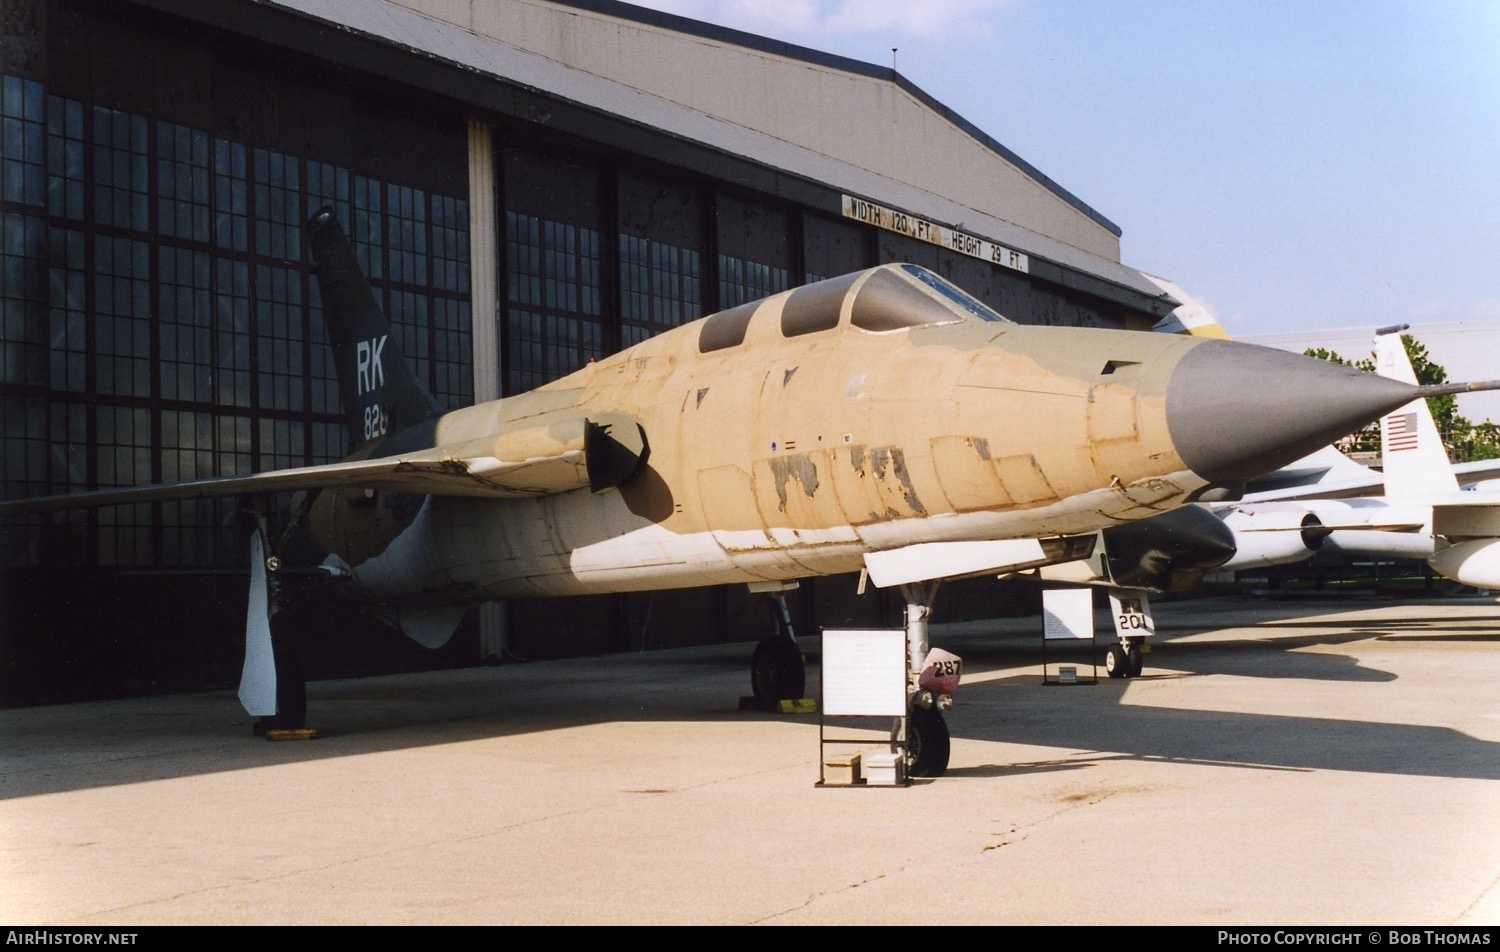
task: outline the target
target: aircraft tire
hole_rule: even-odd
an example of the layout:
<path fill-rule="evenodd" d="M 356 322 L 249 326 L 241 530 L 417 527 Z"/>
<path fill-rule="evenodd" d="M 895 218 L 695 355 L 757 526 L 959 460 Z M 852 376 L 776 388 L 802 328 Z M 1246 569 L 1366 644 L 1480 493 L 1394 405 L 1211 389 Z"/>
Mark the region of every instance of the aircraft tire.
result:
<path fill-rule="evenodd" d="M 269 719 L 268 727 L 273 729 L 296 730 L 306 726 L 307 699 L 305 679 L 299 654 L 292 640 L 291 624 L 285 612 L 273 615 L 271 620 L 273 653 L 277 677 L 277 713 Z"/>
<path fill-rule="evenodd" d="M 1128 677 L 1138 677 L 1142 674 L 1143 668 L 1143 654 L 1139 645 L 1131 645 L 1127 653 L 1128 667 Z"/>
<path fill-rule="evenodd" d="M 805 665 L 800 651 L 795 642 L 783 636 L 772 636 L 763 639 L 757 644 L 752 661 L 752 691 L 757 702 L 763 705 L 770 705 L 780 700 L 801 699 L 805 692 Z"/>
<path fill-rule="evenodd" d="M 276 729 L 297 730 L 306 727 L 307 698 L 305 681 L 298 662 L 294 660 L 278 671 L 277 697 L 278 711 L 274 719 Z"/>
<path fill-rule="evenodd" d="M 1110 645 L 1105 657 L 1105 667 L 1108 676 L 1113 679 L 1124 678 L 1128 676 L 1129 668 L 1129 659 L 1123 647 L 1119 643 Z"/>
<path fill-rule="evenodd" d="M 906 749 L 909 777 L 941 777 L 946 771 L 949 761 L 951 745 L 949 731 L 942 713 L 935 709 L 913 708 L 908 714 Z"/>

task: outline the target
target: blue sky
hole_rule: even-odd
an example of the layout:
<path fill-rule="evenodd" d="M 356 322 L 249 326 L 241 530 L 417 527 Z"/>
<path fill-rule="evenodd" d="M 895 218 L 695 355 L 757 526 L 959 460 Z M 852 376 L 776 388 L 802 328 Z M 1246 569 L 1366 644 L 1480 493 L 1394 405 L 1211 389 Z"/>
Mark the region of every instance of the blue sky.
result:
<path fill-rule="evenodd" d="M 1032 0 L 646 0 L 648 6 L 887 66 L 895 46 L 899 72 L 1030 162 L 1121 227 L 1123 262 L 1169 278 L 1205 302 L 1234 336 L 1404 322 L 1500 321 L 1500 2 L 1301 2 Z"/>

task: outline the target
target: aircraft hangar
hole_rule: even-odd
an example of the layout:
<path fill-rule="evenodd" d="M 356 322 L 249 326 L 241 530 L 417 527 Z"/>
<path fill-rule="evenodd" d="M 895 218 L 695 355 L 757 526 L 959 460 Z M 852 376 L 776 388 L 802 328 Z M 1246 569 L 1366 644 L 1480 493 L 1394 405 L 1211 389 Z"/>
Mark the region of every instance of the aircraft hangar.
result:
<path fill-rule="evenodd" d="M 428 389 L 447 408 L 525 391 L 669 327 L 777 291 L 888 261 L 927 265 L 1018 322 L 1150 328 L 1178 304 L 1155 282 L 1119 261 L 1119 227 L 895 71 L 608 0 L 221 0 L 8 0 L 0 33 L 0 254 L 3 258 L 0 412 L 5 499 L 336 461 L 348 450 L 301 226 L 317 208 L 332 205 L 357 244 L 360 261 Z M 244 522 L 234 500 L 148 504 L 9 521 L 0 528 L 0 704 L 146 693 L 228 683 L 238 676 L 247 576 Z M 472 661 L 485 649 L 531 658 L 759 637 L 765 618 L 743 587 L 489 605 L 444 650 L 430 656 L 349 609 L 318 606 L 305 619 L 310 677 Z M 803 585 L 796 604 L 801 625 L 836 624 L 881 609 L 855 600 L 852 583 Z"/>

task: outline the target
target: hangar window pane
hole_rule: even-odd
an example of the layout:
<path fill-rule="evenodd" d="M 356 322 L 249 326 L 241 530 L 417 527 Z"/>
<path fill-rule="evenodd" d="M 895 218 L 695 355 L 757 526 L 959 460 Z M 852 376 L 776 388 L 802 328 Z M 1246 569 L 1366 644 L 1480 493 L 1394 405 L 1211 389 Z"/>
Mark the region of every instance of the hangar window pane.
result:
<path fill-rule="evenodd" d="M 248 250 L 248 181 L 246 151 L 243 144 L 215 138 L 213 163 L 214 181 L 214 242 L 219 248 L 242 252 Z"/>
<path fill-rule="evenodd" d="M 308 349 L 310 396 L 310 408 L 314 413 L 335 415 L 341 412 L 342 405 L 337 386 L 336 369 L 324 321 L 324 317 L 316 282 L 310 282 L 309 330 L 310 334 L 310 345 Z"/>
<path fill-rule="evenodd" d="M 619 264 L 622 318 L 626 327 L 640 332 L 637 341 L 666 329 L 680 325 L 699 316 L 701 295 L 700 254 L 695 251 L 644 238 L 622 235 L 620 239 Z"/>
<path fill-rule="evenodd" d="M 216 418 L 215 433 L 216 475 L 232 475 L 253 472 L 252 437 L 251 419 L 247 416 L 220 416 Z"/>
<path fill-rule="evenodd" d="M 161 415 L 161 479 L 165 483 L 215 476 L 215 421 L 212 413 L 185 411 L 164 411 Z M 219 500 L 205 499 L 182 502 L 166 502 L 162 503 L 162 563 L 173 565 L 205 566 L 215 563 L 215 546 L 221 515 L 233 518 L 232 512 L 224 513 Z"/>
<path fill-rule="evenodd" d="M 48 146 L 47 172 L 48 210 L 53 216 L 75 220 L 84 218 L 84 112 L 82 103 L 50 95 L 47 108 Z"/>
<path fill-rule="evenodd" d="M 433 285 L 439 289 L 467 294 L 469 290 L 469 264 L 468 205 L 465 200 L 433 194 L 432 199 L 432 247 Z"/>
<path fill-rule="evenodd" d="M 161 396 L 165 399 L 208 403 L 213 399 L 212 382 L 212 319 L 209 254 L 162 246 L 159 250 L 158 312 L 159 316 Z"/>
<path fill-rule="evenodd" d="M 40 495 L 48 492 L 52 483 L 49 477 L 49 443 L 48 408 L 45 401 L 37 398 L 18 398 L 0 402 L 0 431 L 5 451 L 0 461 L 6 482 L 14 496 Z"/>
<path fill-rule="evenodd" d="M 96 409 L 97 484 L 101 487 L 122 487 L 152 482 L 151 415 L 146 408 L 102 405 Z M 110 507 L 98 510 L 98 542 L 96 558 L 103 566 L 147 566 L 155 563 L 152 548 L 152 505 Z"/>
<path fill-rule="evenodd" d="M 350 176 L 347 169 L 325 163 L 308 160 L 307 165 L 307 177 L 305 210 L 302 217 L 304 221 L 324 207 L 332 207 L 341 226 L 346 229 L 351 227 Z"/>
<path fill-rule="evenodd" d="M 39 495 L 68 488 L 61 480 L 67 477 L 63 450 L 68 444 L 57 440 L 58 435 L 67 439 L 65 407 L 52 404 L 44 397 L 13 396 L 0 401 L 0 473 L 7 498 Z M 77 545 L 80 520 L 67 512 L 9 519 L 6 532 L 0 533 L 0 560 L 11 564 L 45 558 L 61 561 L 62 552 L 52 542 Z M 85 433 L 71 448 L 73 455 L 81 455 L 88 441 Z"/>
<path fill-rule="evenodd" d="M 585 365 L 590 358 L 602 353 L 602 329 L 599 325 L 550 314 L 547 321 L 547 360 L 549 368 L 557 368 L 564 375 Z"/>
<path fill-rule="evenodd" d="M 248 265 L 243 262 L 220 258 L 215 262 L 216 272 L 214 303 L 215 344 L 214 374 L 216 391 L 215 402 L 226 406 L 247 407 L 251 405 L 251 385 L 250 286 Z"/>
<path fill-rule="evenodd" d="M 355 196 L 354 200 L 355 212 L 350 237 L 354 244 L 357 260 L 367 277 L 373 280 L 384 277 L 383 252 L 384 218 L 380 184 L 376 180 L 356 175 L 354 182 Z"/>
<path fill-rule="evenodd" d="M 303 389 L 306 382 L 304 318 L 300 273 L 291 269 L 261 265 L 256 268 L 255 282 L 259 399 L 259 407 L 281 410 L 300 410 L 304 408 Z"/>
<path fill-rule="evenodd" d="M 85 237 L 83 232 L 53 227 L 48 234 L 48 309 L 50 372 L 50 386 L 56 390 L 82 392 L 86 389 L 87 339 Z"/>
<path fill-rule="evenodd" d="M 543 221 L 543 264 L 545 280 L 545 306 L 559 310 L 594 315 L 601 314 L 601 287 L 600 235 L 598 231 L 559 222 Z"/>
<path fill-rule="evenodd" d="M 11 204 L 41 207 L 45 202 L 45 155 L 43 114 L 44 92 L 41 83 L 12 76 L 0 77 L 0 199 Z"/>
<path fill-rule="evenodd" d="M 98 224 L 140 231 L 147 230 L 149 199 L 147 127 L 145 118 L 101 107 L 94 107 L 94 218 Z"/>
<path fill-rule="evenodd" d="M 261 417 L 259 421 L 259 459 L 254 471 L 290 468 L 304 464 L 307 458 L 305 443 L 306 423 L 300 419 L 285 419 Z"/>
<path fill-rule="evenodd" d="M 602 236 L 596 230 L 507 211 L 507 274 L 510 303 L 527 306 L 524 310 L 512 309 L 508 320 L 506 362 L 511 390 L 528 389 L 578 370 L 590 360 L 603 355 L 603 325 L 599 317 L 602 302 L 600 249 Z"/>
<path fill-rule="evenodd" d="M 719 263 L 720 306 L 727 307 L 748 302 L 754 302 L 790 287 L 788 270 L 761 263 L 720 255 Z"/>
<path fill-rule="evenodd" d="M 348 439 L 344 424 L 319 421 L 315 421 L 310 424 L 312 440 L 311 464 L 318 464 L 335 462 L 343 458 L 347 453 Z"/>
<path fill-rule="evenodd" d="M 579 369 L 602 351 L 602 329 L 600 325 L 564 316 L 517 310 L 512 312 L 507 340 L 512 388 L 517 390 L 532 389 Z"/>
<path fill-rule="evenodd" d="M 391 281 L 417 285 L 427 285 L 427 252 L 426 197 L 424 191 L 392 184 L 387 187 L 387 231 L 389 258 L 389 277 Z"/>
<path fill-rule="evenodd" d="M 510 301 L 533 306 L 541 304 L 541 224 L 538 218 L 507 212 L 507 283 Z"/>
<path fill-rule="evenodd" d="M 516 391 L 531 390 L 549 380 L 545 372 L 543 316 L 536 311 L 512 309 L 509 315 L 507 339 L 507 359 L 512 389 Z"/>
<path fill-rule="evenodd" d="M 149 567 L 158 564 L 152 552 L 153 507 L 149 505 L 108 507 L 97 511 L 97 538 L 96 561 L 102 567 Z"/>
<path fill-rule="evenodd" d="M 621 234 L 619 242 L 619 273 L 622 319 L 634 322 L 649 322 L 652 315 L 649 267 L 649 240 Z"/>
<path fill-rule="evenodd" d="M 707 303 L 703 299 L 704 202 L 699 192 L 666 181 L 644 177 L 628 170 L 618 175 L 617 200 L 619 237 L 618 260 L 623 344 L 628 346 L 652 335 L 701 317 Z"/>
<path fill-rule="evenodd" d="M 83 404 L 49 399 L 48 408 L 51 436 L 49 450 L 49 493 L 80 491 L 89 488 L 88 463 L 90 438 L 88 424 L 90 409 Z M 89 528 L 93 515 L 84 509 L 50 514 L 39 518 L 45 521 L 45 531 L 40 528 L 33 538 L 45 548 L 40 557 L 45 563 L 72 566 L 89 564 Z"/>
<path fill-rule="evenodd" d="M 469 302 L 438 297 L 433 300 L 432 324 L 434 337 L 433 370 L 434 377 L 433 394 L 446 407 L 453 408 L 470 405 L 474 402 L 471 357 L 472 326 Z"/>
<path fill-rule="evenodd" d="M 209 139 L 205 132 L 161 121 L 157 126 L 157 223 L 160 234 L 206 244 L 209 238 L 210 173 L 209 168 Z"/>
<path fill-rule="evenodd" d="M 47 341 L 45 246 L 46 224 L 41 217 L 7 212 L 0 216 L 0 280 L 4 293 L 0 300 L 0 382 L 21 385 L 45 385 L 49 368 Z"/>
<path fill-rule="evenodd" d="M 776 209 L 748 202 L 726 195 L 719 195 L 716 200 L 716 214 L 719 256 L 717 266 L 719 285 L 719 308 L 725 308 L 760 299 L 790 287 L 791 245 L 788 215 Z"/>
<path fill-rule="evenodd" d="M 303 257 L 301 236 L 300 165 L 297 157 L 263 149 L 254 149 L 253 156 L 256 252 L 260 255 L 287 261 L 300 261 Z"/>
<path fill-rule="evenodd" d="M 390 302 L 388 316 L 403 353 L 418 381 L 430 380 L 430 363 L 428 301 L 427 296 L 408 291 L 394 290 L 389 294 Z"/>
<path fill-rule="evenodd" d="M 145 242 L 95 235 L 95 298 L 96 328 L 95 369 L 98 391 L 103 394 L 147 397 L 151 395 L 151 357 L 150 246 Z"/>

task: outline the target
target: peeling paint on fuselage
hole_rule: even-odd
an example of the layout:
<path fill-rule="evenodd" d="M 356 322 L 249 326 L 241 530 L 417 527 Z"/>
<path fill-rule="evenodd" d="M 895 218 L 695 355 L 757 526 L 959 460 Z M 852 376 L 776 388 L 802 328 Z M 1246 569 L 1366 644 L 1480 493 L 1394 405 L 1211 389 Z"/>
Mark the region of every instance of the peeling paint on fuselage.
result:
<path fill-rule="evenodd" d="M 779 510 L 785 512 L 787 504 L 788 484 L 794 480 L 798 483 L 803 493 L 809 498 L 814 497 L 819 485 L 816 464 L 805 454 L 795 454 L 771 459 L 771 469 L 775 482 L 775 489 L 780 501 Z"/>

